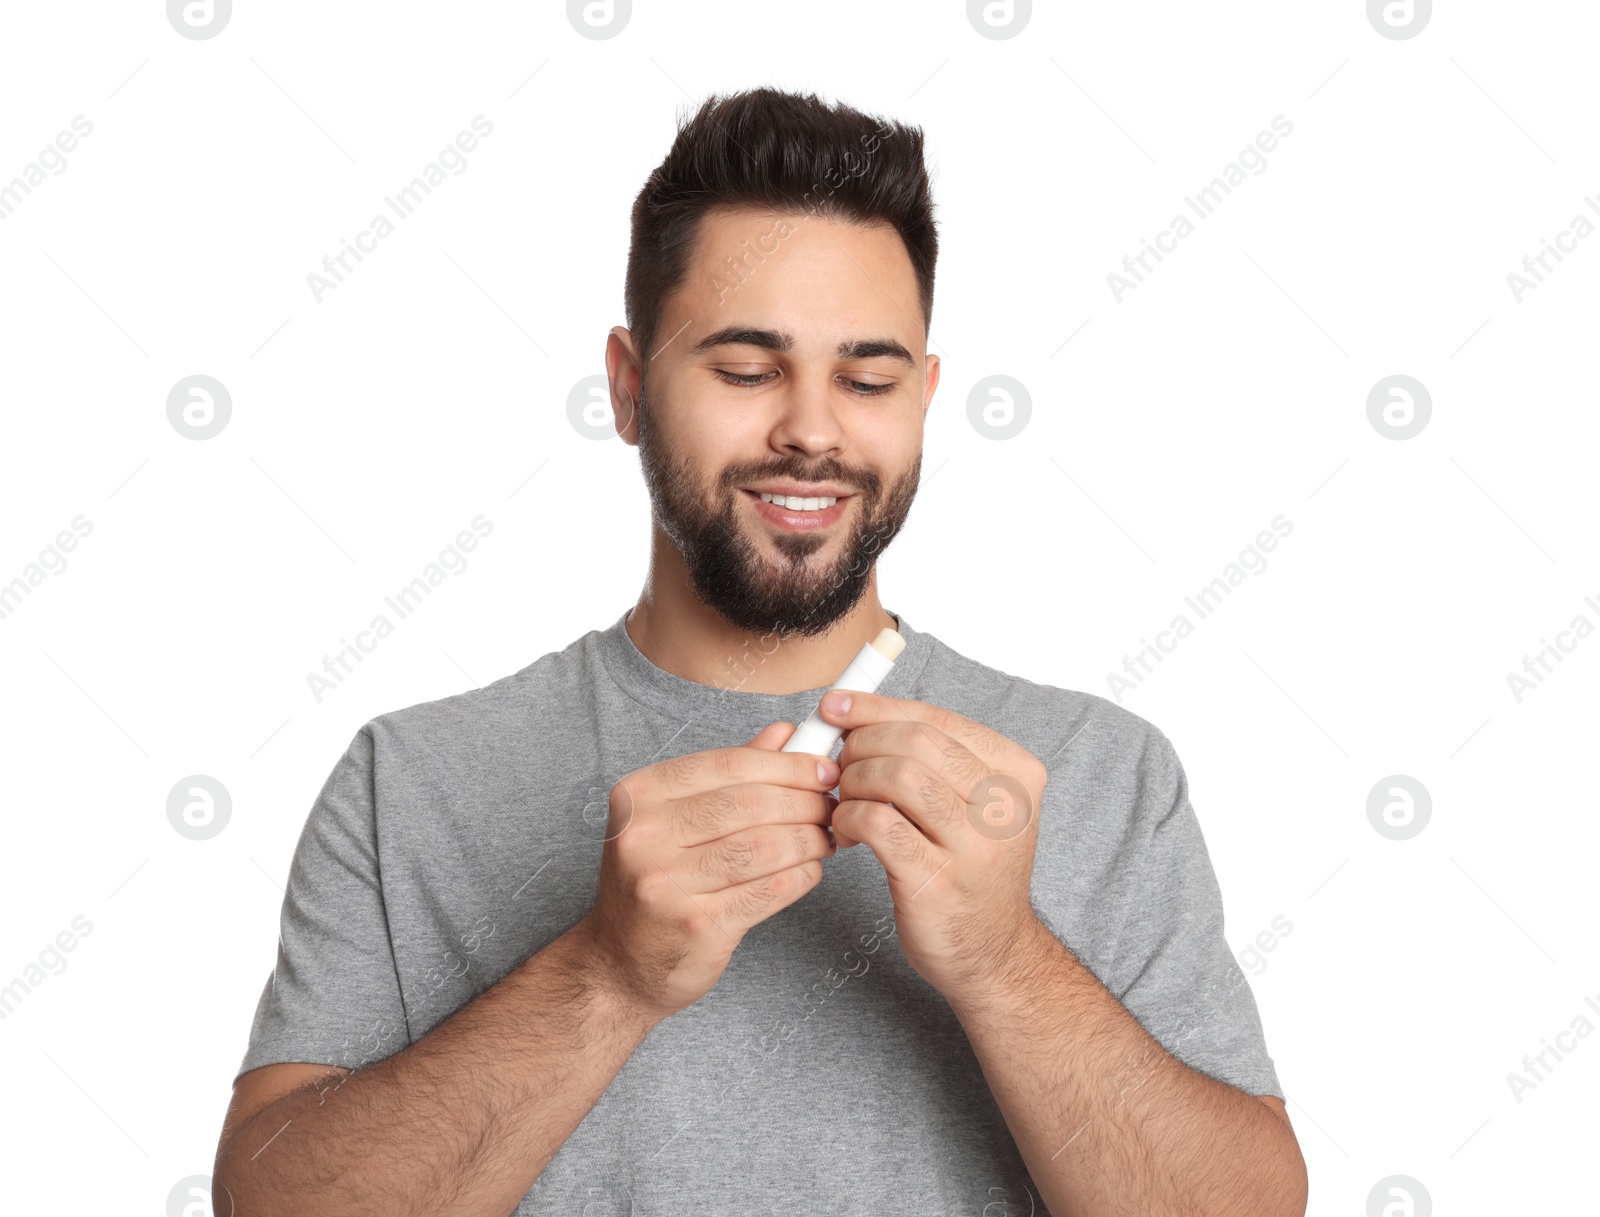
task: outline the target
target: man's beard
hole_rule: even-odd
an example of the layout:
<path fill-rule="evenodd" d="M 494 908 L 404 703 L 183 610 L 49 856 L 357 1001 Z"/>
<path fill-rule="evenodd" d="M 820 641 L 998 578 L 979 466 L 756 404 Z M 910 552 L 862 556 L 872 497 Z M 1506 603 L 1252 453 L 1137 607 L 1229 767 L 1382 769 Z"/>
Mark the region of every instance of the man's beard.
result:
<path fill-rule="evenodd" d="M 682 555 L 695 596 L 740 630 L 789 636 L 816 636 L 825 633 L 857 604 L 866 591 L 874 562 L 902 528 L 919 484 L 921 459 L 885 493 L 881 478 L 871 470 L 851 468 L 829 458 L 809 468 L 798 455 L 772 462 L 733 465 L 723 470 L 716 489 L 718 508 L 709 511 L 702 497 L 705 492 L 689 463 L 667 451 L 652 426 L 642 383 L 638 405 L 638 448 L 655 518 Z M 787 478 L 804 483 L 832 481 L 851 487 L 860 505 L 846 507 L 849 531 L 835 560 L 823 569 L 810 569 L 807 557 L 831 544 L 833 528 L 811 532 L 784 531 L 770 534 L 778 555 L 776 567 L 738 524 L 740 485 Z"/>

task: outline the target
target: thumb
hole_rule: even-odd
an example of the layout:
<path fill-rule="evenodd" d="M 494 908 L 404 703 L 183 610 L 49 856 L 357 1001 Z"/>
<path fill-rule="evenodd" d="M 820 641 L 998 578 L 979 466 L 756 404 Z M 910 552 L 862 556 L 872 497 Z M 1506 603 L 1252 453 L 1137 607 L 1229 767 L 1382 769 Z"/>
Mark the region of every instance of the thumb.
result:
<path fill-rule="evenodd" d="M 798 729 L 798 725 L 781 721 L 770 724 L 764 728 L 750 741 L 749 746 L 769 750 L 780 750 Z M 830 823 L 829 827 L 839 848 L 848 848 L 858 843 Z M 829 798 L 837 805 L 837 799 L 830 794 Z"/>

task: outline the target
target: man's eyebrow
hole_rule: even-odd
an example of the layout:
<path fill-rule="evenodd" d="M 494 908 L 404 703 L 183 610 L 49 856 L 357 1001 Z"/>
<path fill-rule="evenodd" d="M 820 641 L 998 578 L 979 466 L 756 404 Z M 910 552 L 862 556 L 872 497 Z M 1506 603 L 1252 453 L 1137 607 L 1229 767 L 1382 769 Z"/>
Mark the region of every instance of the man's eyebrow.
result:
<path fill-rule="evenodd" d="M 917 362 L 902 344 L 888 338 L 878 338 L 840 342 L 837 352 L 840 358 L 857 359 L 880 357 L 888 357 L 904 363 L 913 368 L 917 367 Z"/>
<path fill-rule="evenodd" d="M 792 335 L 786 332 L 753 328 L 735 325 L 727 327 L 707 335 L 690 347 L 689 354 L 697 354 L 725 345 L 748 345 L 785 353 L 793 350 L 795 343 Z M 891 358 L 915 368 L 918 364 L 907 349 L 897 341 L 887 338 L 844 340 L 837 347 L 837 357 L 844 359 Z"/>
<path fill-rule="evenodd" d="M 791 351 L 795 343 L 792 335 L 783 332 L 733 325 L 707 335 L 691 347 L 689 353 L 696 354 L 724 345 L 749 345 L 781 352 Z"/>

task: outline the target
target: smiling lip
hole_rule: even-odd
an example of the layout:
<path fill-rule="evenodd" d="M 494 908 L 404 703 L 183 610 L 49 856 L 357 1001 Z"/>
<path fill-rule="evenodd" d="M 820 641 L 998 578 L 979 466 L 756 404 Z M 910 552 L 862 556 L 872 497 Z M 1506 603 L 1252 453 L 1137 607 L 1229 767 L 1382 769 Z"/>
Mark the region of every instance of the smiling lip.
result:
<path fill-rule="evenodd" d="M 795 531 L 810 531 L 828 527 L 840 519 L 853 496 L 840 497 L 833 505 L 825 509 L 809 512 L 788 510 L 762 500 L 759 492 L 742 489 L 741 493 L 749 498 L 759 515 L 770 524 Z"/>

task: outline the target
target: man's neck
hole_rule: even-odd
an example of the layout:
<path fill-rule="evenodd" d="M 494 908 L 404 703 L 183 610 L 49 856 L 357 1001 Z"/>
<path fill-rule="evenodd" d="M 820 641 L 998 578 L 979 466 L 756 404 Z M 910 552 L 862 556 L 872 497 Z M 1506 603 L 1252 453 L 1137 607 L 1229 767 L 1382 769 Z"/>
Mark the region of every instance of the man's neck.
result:
<path fill-rule="evenodd" d="M 652 579 L 625 621 L 626 630 L 639 651 L 657 667 L 688 680 L 723 689 L 772 694 L 784 694 L 831 685 L 860 650 L 884 628 L 898 629 L 898 620 L 883 609 L 877 597 L 875 570 L 860 601 L 825 634 L 813 636 L 740 630 L 695 598 L 684 580 Z"/>

